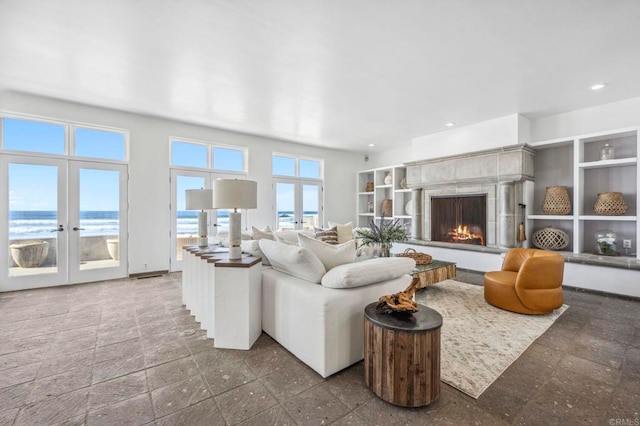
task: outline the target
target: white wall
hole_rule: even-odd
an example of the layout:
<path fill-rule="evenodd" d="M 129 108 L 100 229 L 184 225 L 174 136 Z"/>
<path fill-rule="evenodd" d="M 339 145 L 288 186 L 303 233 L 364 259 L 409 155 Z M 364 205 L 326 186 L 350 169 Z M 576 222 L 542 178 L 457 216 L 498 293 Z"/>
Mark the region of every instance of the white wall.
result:
<path fill-rule="evenodd" d="M 569 112 L 540 118 L 531 121 L 531 141 L 540 141 L 551 140 L 559 138 L 576 136 L 584 134 L 623 128 L 640 125 L 640 96 L 627 100 Z"/>
<path fill-rule="evenodd" d="M 517 144 L 522 136 L 520 129 L 527 120 L 516 114 L 454 129 L 448 131 L 416 138 L 412 142 L 412 157 L 414 161 L 441 157 Z"/>
<path fill-rule="evenodd" d="M 363 161 L 362 154 L 319 148 L 174 121 L 12 92 L 3 92 L 0 97 L 0 111 L 22 113 L 63 120 L 122 128 L 130 131 L 129 194 L 130 203 L 129 218 L 129 273 L 164 270 L 169 269 L 170 189 L 169 183 L 170 137 L 181 137 L 249 148 L 248 178 L 258 181 L 258 209 L 250 211 L 248 215 L 248 225 L 265 226 L 274 224 L 271 160 L 271 151 L 321 158 L 325 159 L 325 204 L 324 221 L 346 222 L 352 220 L 357 205 L 354 195 L 356 171 L 362 168 Z"/>

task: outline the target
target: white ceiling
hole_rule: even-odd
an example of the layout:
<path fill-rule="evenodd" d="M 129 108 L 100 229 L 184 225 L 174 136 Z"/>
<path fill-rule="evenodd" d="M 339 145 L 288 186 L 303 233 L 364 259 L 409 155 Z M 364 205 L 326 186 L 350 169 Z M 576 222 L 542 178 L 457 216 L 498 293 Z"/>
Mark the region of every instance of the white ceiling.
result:
<path fill-rule="evenodd" d="M 411 138 L 446 130 L 444 123 L 452 121 L 461 126 L 516 113 L 537 117 L 640 96 L 640 1 L 632 0 L 437 0 L 307 0 L 106 0 L 0 0 L 0 90 L 14 90 L 299 142 L 351 150 L 370 151 L 369 142 L 378 150 L 409 144 Z M 592 83 L 607 81 L 607 88 L 597 93 L 587 89 Z"/>

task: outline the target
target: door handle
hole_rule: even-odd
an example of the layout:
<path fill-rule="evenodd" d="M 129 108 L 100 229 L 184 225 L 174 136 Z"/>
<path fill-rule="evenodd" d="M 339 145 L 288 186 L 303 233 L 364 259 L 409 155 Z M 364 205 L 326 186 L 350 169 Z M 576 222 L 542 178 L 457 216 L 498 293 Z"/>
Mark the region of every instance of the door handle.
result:
<path fill-rule="evenodd" d="M 64 228 L 62 224 L 60 224 L 58 228 L 50 230 L 50 232 L 63 232 L 64 230 Z"/>
<path fill-rule="evenodd" d="M 85 230 L 85 228 L 73 227 L 73 229 L 72 227 L 73 231 Z"/>

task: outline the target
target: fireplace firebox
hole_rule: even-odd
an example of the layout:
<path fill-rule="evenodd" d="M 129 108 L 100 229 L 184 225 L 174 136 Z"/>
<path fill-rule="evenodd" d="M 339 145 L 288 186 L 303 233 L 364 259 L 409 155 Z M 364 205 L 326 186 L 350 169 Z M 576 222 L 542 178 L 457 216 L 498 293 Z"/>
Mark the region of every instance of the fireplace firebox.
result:
<path fill-rule="evenodd" d="M 479 195 L 439 196 L 431 196 L 431 240 L 445 242 L 486 246 L 485 234 L 486 224 L 486 194 Z"/>

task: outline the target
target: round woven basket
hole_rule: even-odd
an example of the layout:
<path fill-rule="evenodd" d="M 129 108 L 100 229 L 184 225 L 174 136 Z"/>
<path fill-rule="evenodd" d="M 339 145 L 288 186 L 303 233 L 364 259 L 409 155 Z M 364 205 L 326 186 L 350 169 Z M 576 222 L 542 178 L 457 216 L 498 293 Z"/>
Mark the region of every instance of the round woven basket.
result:
<path fill-rule="evenodd" d="M 374 182 L 367 182 L 365 188 L 365 192 L 373 192 L 374 190 Z"/>
<path fill-rule="evenodd" d="M 566 186 L 552 186 L 546 188 L 545 197 L 543 203 L 542 209 L 545 214 L 554 215 L 566 215 L 570 214 L 571 208 L 571 203 L 567 188 Z"/>
<path fill-rule="evenodd" d="M 565 248 L 569 245 L 569 235 L 563 230 L 553 227 L 546 227 L 535 232 L 532 236 L 532 243 L 535 247 L 546 250 L 561 250 Z"/>
<path fill-rule="evenodd" d="M 626 214 L 627 209 L 627 205 L 621 192 L 607 192 L 605 193 L 599 193 L 595 204 L 593 210 L 596 215 L 613 215 L 613 216 Z"/>

